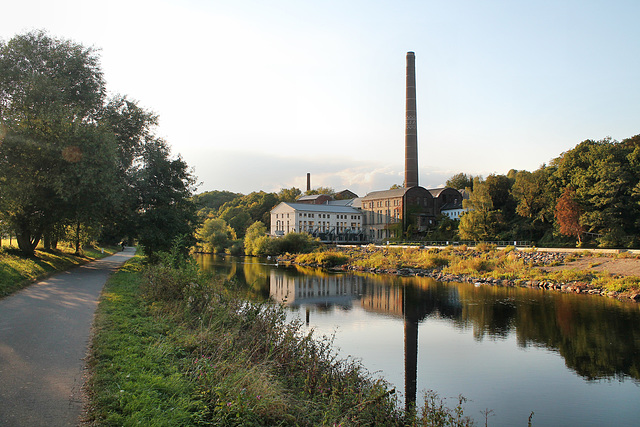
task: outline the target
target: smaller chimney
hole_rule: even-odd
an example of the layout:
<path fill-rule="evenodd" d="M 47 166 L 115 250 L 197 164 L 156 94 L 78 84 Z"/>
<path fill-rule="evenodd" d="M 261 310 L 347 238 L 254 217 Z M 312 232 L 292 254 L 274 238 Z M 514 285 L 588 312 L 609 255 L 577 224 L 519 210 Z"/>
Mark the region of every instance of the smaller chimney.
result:
<path fill-rule="evenodd" d="M 306 190 L 307 192 L 311 190 L 311 180 L 310 173 L 307 173 L 307 188 Z"/>

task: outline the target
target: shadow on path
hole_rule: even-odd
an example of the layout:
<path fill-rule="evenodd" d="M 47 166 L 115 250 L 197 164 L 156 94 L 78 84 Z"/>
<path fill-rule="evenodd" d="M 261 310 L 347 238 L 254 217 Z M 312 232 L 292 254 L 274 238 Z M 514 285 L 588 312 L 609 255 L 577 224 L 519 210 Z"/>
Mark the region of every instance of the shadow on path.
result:
<path fill-rule="evenodd" d="M 0 301 L 0 426 L 64 426 L 77 425 L 82 411 L 82 393 L 84 361 L 87 351 L 93 317 L 101 291 L 109 276 L 135 254 L 135 248 L 130 247 L 114 255 L 55 275 L 34 284 Z"/>

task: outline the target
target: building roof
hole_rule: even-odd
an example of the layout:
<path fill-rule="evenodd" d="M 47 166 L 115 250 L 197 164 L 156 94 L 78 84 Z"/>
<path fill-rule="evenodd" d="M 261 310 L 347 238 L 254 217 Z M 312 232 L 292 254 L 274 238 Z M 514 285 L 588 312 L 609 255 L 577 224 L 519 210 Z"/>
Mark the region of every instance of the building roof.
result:
<path fill-rule="evenodd" d="M 459 192 L 461 194 L 462 194 L 462 190 L 457 190 L 451 187 L 441 187 L 443 188 L 430 189 L 428 190 L 432 195 L 434 198 L 438 198 L 443 191 L 446 190 L 451 190 Z"/>
<path fill-rule="evenodd" d="M 369 193 L 361 199 L 377 199 L 397 197 L 402 197 L 409 189 L 414 187 L 407 188 L 403 187 L 389 190 L 374 191 Z"/>
<path fill-rule="evenodd" d="M 298 211 L 313 212 L 335 213 L 346 214 L 361 214 L 361 211 L 354 208 L 348 206 L 336 205 L 329 205 L 325 204 L 315 205 L 313 204 L 299 203 L 282 202 L 272 209 L 275 209 L 283 205 L 289 206 L 291 208 Z"/>
<path fill-rule="evenodd" d="M 296 200 L 301 201 L 312 201 L 322 197 L 326 197 L 333 198 L 329 195 L 325 194 L 314 194 L 312 195 L 305 195 L 301 196 Z"/>
<path fill-rule="evenodd" d="M 325 203 L 332 206 L 352 206 L 355 199 L 351 198 L 352 199 L 334 200 L 332 200 Z"/>
<path fill-rule="evenodd" d="M 441 211 L 456 210 L 463 209 L 463 206 L 461 202 L 457 203 L 448 203 L 442 206 L 440 210 Z"/>
<path fill-rule="evenodd" d="M 444 187 L 442 188 L 430 189 L 428 190 L 432 195 L 435 199 L 436 198 L 440 195 L 440 193 L 447 188 Z"/>

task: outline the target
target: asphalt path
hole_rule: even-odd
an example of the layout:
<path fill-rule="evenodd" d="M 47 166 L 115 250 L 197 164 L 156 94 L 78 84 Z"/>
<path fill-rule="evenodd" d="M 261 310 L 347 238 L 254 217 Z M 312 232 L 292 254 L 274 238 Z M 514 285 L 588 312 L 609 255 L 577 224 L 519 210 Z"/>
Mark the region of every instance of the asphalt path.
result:
<path fill-rule="evenodd" d="M 122 252 L 55 275 L 32 285 L 0 301 L 0 426 L 78 426 L 83 408 L 83 376 L 92 322 L 101 291 L 108 277 L 135 253 L 135 248 L 127 248 Z"/>

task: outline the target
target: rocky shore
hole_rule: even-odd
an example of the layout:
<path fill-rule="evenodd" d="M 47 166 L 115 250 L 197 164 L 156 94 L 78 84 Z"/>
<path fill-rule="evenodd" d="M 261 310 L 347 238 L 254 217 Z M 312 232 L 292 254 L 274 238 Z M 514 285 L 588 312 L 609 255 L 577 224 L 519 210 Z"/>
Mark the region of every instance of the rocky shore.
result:
<path fill-rule="evenodd" d="M 554 291 L 579 294 L 599 295 L 624 301 L 640 302 L 640 292 L 618 292 L 605 289 L 583 281 L 577 281 L 557 282 L 549 280 L 505 279 L 499 279 L 469 275 L 453 274 L 445 272 L 443 266 L 431 269 L 413 268 L 364 268 L 349 262 L 345 264 L 327 268 L 334 271 L 342 271 L 361 272 L 375 274 L 389 274 L 408 277 L 414 276 L 421 277 L 429 277 L 442 282 L 472 283 L 476 286 L 491 286 L 522 287 Z M 564 264 L 567 259 L 576 255 L 562 252 L 513 251 L 513 255 L 531 266 L 543 270 L 547 267 L 552 267 Z M 280 262 L 295 264 L 295 256 L 284 256 L 279 258 Z M 324 267 L 316 264 L 303 264 L 307 266 L 318 267 Z M 363 248 L 362 251 L 371 253 L 372 249 Z M 353 256 L 353 252 L 349 255 Z"/>

